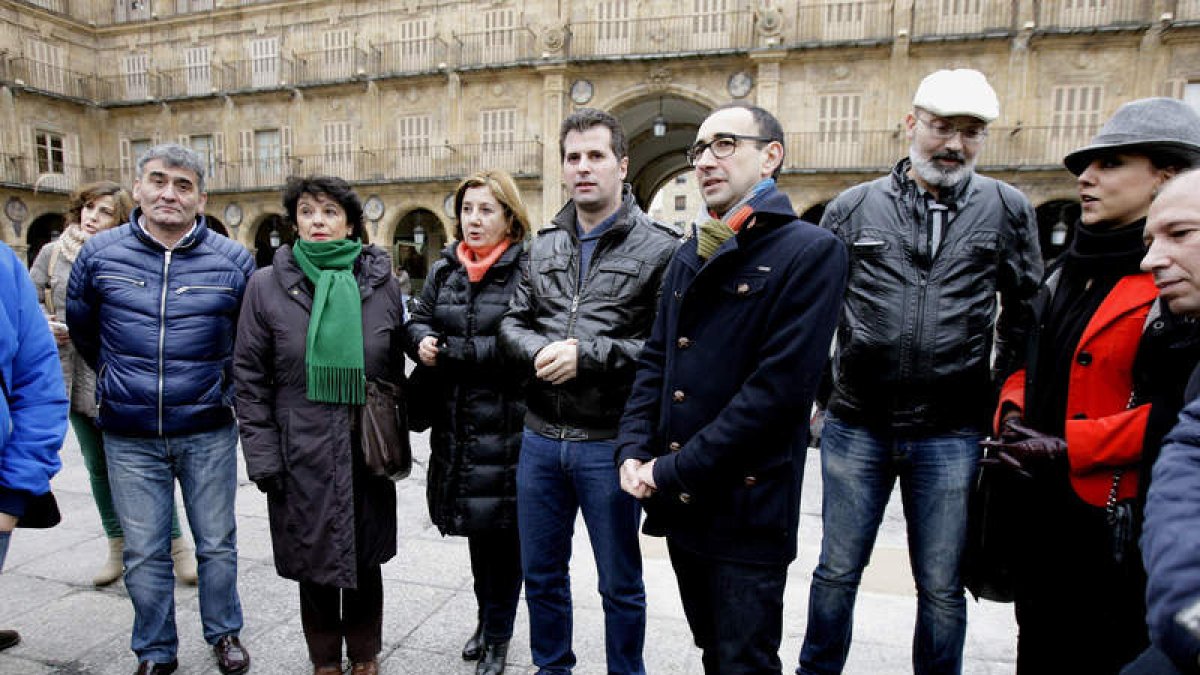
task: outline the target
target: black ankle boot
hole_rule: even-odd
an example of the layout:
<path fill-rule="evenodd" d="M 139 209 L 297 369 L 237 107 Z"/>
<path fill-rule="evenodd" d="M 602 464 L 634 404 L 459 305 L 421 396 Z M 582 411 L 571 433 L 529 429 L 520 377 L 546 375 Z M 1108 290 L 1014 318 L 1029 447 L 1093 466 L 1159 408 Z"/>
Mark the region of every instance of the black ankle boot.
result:
<path fill-rule="evenodd" d="M 461 654 L 464 661 L 477 661 L 482 657 L 484 650 L 483 625 L 480 621 L 476 627 L 472 635 L 465 644 Z"/>
<path fill-rule="evenodd" d="M 476 675 L 503 675 L 505 668 L 505 662 L 509 644 L 508 640 L 503 642 L 485 644 L 482 657 L 477 666 L 476 671 Z"/>

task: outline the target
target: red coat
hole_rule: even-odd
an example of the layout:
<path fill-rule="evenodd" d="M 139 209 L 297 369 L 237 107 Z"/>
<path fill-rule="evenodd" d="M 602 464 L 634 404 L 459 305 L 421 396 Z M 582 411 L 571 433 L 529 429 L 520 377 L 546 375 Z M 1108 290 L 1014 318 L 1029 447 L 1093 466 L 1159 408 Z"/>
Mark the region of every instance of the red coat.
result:
<path fill-rule="evenodd" d="M 1133 365 L 1148 314 L 1157 294 L 1152 275 L 1144 273 L 1123 277 L 1104 300 L 1087 325 L 1075 350 L 1069 376 L 1065 433 L 1071 485 L 1080 498 L 1095 507 L 1106 506 L 1115 470 L 1125 470 L 1118 488 L 1118 500 L 1133 499 L 1138 493 L 1139 467 L 1151 404 L 1128 407 L 1133 391 Z M 1002 388 L 996 422 L 1007 404 L 1024 411 L 1026 371 L 1022 369 L 1010 375 Z"/>

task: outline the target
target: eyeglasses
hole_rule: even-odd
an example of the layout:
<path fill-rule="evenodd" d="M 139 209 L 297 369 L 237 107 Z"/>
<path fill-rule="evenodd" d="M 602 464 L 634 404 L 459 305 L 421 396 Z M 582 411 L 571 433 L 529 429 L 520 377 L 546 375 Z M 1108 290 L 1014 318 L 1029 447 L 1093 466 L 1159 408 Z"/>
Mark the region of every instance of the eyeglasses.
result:
<path fill-rule="evenodd" d="M 981 142 L 987 137 L 988 132 L 985 126 L 976 126 L 960 127 L 940 118 L 925 119 L 920 116 L 916 116 L 917 121 L 925 125 L 934 137 L 943 140 L 948 140 L 961 133 L 964 142 L 975 143 Z"/>
<path fill-rule="evenodd" d="M 705 142 L 696 142 L 687 150 L 686 155 L 689 165 L 694 168 L 706 150 L 711 150 L 713 157 L 717 159 L 723 159 L 732 156 L 736 151 L 739 141 L 745 140 L 763 143 L 768 143 L 776 139 L 758 136 L 723 133 L 714 135 L 713 141 Z"/>

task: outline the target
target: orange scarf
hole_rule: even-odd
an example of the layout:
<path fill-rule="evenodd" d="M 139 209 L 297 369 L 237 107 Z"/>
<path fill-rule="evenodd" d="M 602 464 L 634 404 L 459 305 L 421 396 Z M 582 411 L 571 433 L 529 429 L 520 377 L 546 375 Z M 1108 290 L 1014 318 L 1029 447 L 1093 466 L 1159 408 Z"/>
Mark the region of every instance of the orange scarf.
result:
<path fill-rule="evenodd" d="M 456 249 L 456 256 L 466 269 L 469 280 L 474 283 L 481 281 L 488 270 L 501 256 L 511 243 L 507 238 L 492 247 L 477 250 L 470 247 L 464 242 L 460 242 Z"/>

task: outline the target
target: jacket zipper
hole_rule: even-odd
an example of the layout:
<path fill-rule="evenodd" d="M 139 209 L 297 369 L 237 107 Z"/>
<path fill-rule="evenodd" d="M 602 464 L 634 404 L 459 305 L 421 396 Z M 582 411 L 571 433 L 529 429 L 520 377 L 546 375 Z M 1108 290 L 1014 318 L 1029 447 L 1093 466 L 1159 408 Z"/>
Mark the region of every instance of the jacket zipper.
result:
<path fill-rule="evenodd" d="M 146 284 L 144 281 L 125 276 L 109 274 L 102 274 L 95 277 L 96 280 L 106 279 L 110 279 L 122 281 L 130 283 L 143 288 Z"/>
<path fill-rule="evenodd" d="M 234 292 L 232 287 L 223 286 L 201 285 L 195 285 L 191 286 L 181 286 L 174 292 L 177 296 L 189 291 L 211 291 Z"/>
<path fill-rule="evenodd" d="M 167 296 L 169 266 L 171 258 L 172 250 L 165 250 L 162 278 L 162 290 L 160 296 L 158 353 L 158 381 L 157 385 L 158 393 L 157 409 L 158 425 L 158 432 L 161 437 L 164 433 L 163 426 L 164 364 L 165 322 L 165 308 Z"/>

